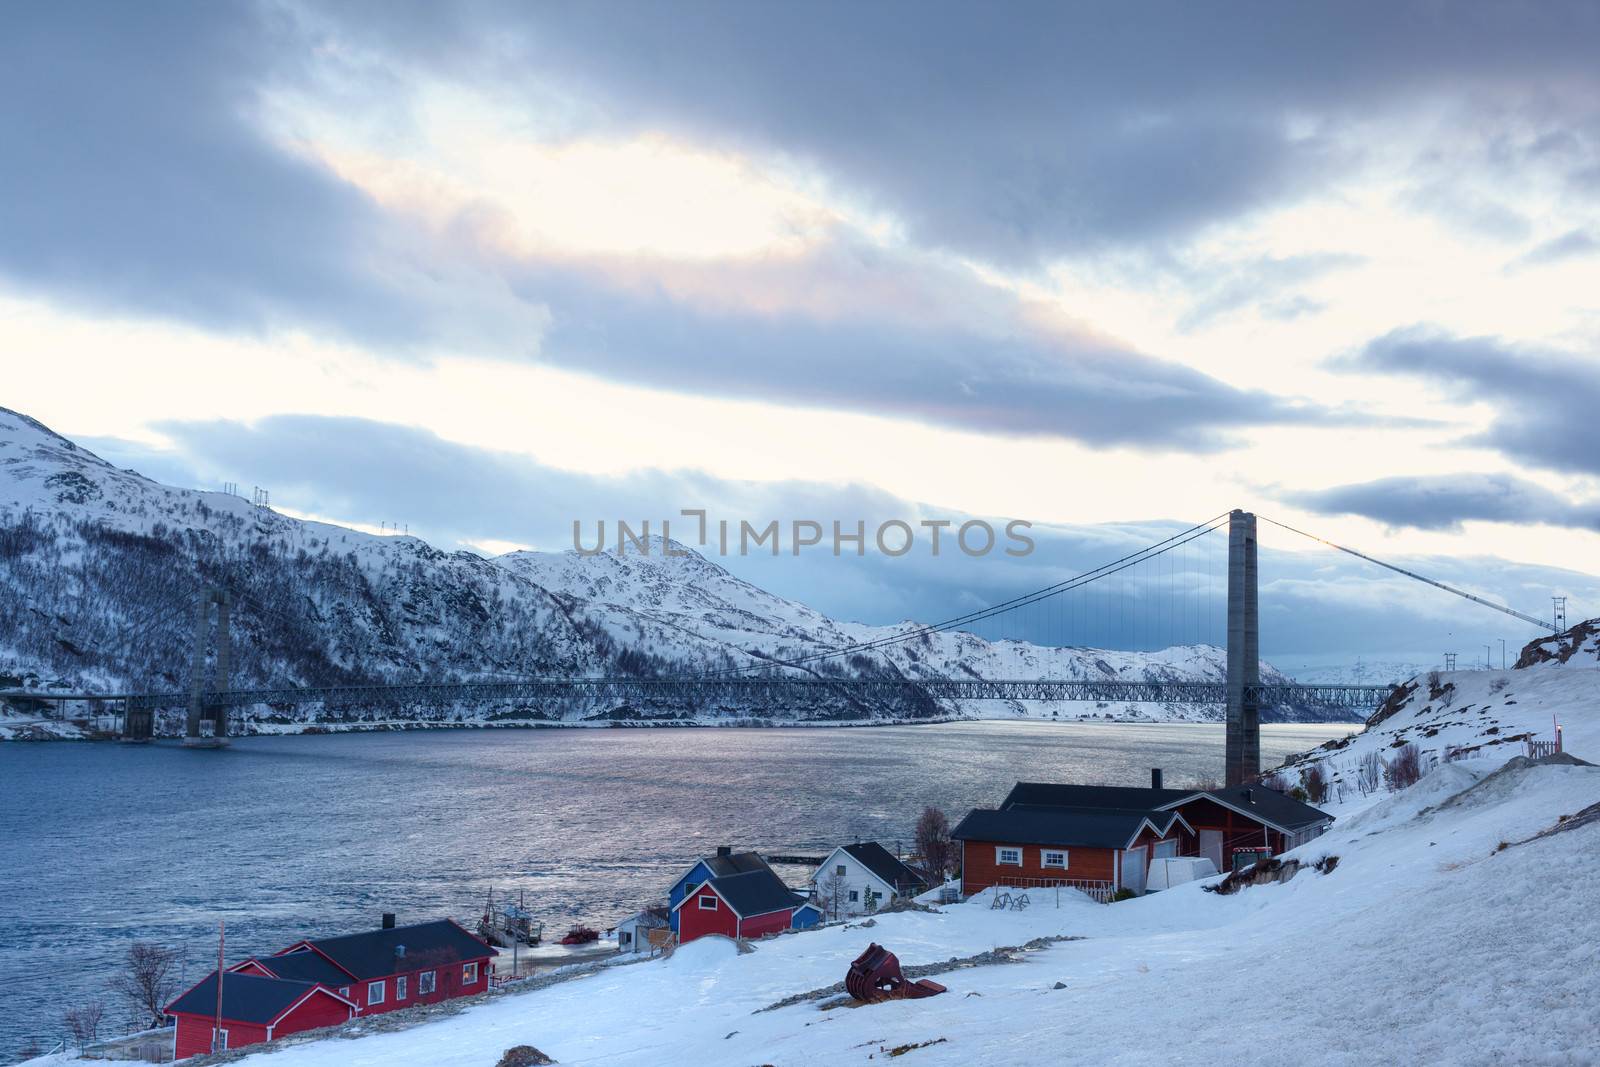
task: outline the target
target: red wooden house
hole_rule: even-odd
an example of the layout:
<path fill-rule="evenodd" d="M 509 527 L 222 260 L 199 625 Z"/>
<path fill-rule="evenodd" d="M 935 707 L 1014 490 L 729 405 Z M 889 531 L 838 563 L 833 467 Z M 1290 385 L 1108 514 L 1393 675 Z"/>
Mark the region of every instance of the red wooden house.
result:
<path fill-rule="evenodd" d="M 674 909 L 678 916 L 679 942 L 685 943 L 708 934 L 752 938 L 789 929 L 793 923 L 795 910 L 808 905 L 806 897 L 789 889 L 773 871 L 764 868 L 708 880 L 688 892 Z"/>
<path fill-rule="evenodd" d="M 247 973 L 228 973 L 223 980 L 220 1033 L 217 1029 L 217 974 L 216 970 L 168 1005 L 165 1012 L 176 1019 L 174 1059 L 267 1041 L 284 1035 L 344 1023 L 355 1015 L 355 1004 L 324 986 L 314 983 L 265 977 Z M 213 1047 L 213 1033 L 219 1038 Z"/>
<path fill-rule="evenodd" d="M 997 810 L 973 810 L 951 835 L 963 844 L 963 892 L 970 894 L 995 885 L 1022 888 L 1070 884 L 1104 900 L 1120 890 L 1143 891 L 1149 861 L 1166 856 L 1206 856 L 1222 872 L 1262 855 L 1277 855 L 1321 834 L 1333 820 L 1327 813 L 1259 785 L 1209 790 L 1169 790 L 1161 787 L 1160 771 L 1155 771 L 1150 788 L 1017 783 Z"/>
<path fill-rule="evenodd" d="M 275 955 L 250 958 L 229 968 L 224 976 L 220 1047 L 236 1048 L 306 1030 L 345 1022 L 358 1015 L 375 1014 L 487 991 L 490 963 L 497 951 L 449 919 L 397 928 L 387 914 L 381 930 L 297 943 Z M 215 971 L 166 1007 L 177 1020 L 175 1059 L 211 1051 L 217 1016 Z"/>

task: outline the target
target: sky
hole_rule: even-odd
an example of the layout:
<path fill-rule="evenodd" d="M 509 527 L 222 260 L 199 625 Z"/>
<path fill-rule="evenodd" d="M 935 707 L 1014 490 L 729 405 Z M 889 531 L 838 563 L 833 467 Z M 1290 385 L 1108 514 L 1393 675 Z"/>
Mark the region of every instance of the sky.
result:
<path fill-rule="evenodd" d="M 1600 9 L 1591 3 L 1214 4 L 314 3 L 270 2 L 13 4 L 0 17 L 0 400 L 118 462 L 177 485 L 267 487 L 279 509 L 484 552 L 571 547 L 573 523 L 678 519 L 685 508 L 751 522 L 1018 519 L 1041 531 L 1029 557 L 763 555 L 722 559 L 731 570 L 847 619 L 934 619 L 1029 588 L 1239 506 L 1546 615 L 1551 594 L 1569 594 L 1573 617 L 1600 613 L 1600 346 Z M 1528 627 L 1370 571 L 1273 527 L 1263 529 L 1263 610 L 1287 615 L 1262 647 L 1290 658 L 1419 655 L 1531 635 Z"/>

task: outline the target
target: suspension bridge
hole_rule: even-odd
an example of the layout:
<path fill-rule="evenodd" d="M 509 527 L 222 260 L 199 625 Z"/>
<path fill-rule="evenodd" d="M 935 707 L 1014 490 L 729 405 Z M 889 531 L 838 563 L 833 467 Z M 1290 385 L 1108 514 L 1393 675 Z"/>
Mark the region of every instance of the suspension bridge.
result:
<path fill-rule="evenodd" d="M 1265 683 L 1260 679 L 1257 516 L 1236 509 L 1115 560 L 1040 589 L 932 625 L 907 627 L 872 639 L 783 659 L 751 652 L 748 665 L 677 677 L 522 677 L 506 679 L 334 686 L 231 687 L 230 591 L 205 587 L 194 603 L 193 649 L 188 690 L 111 693 L 6 693 L 1 696 L 55 702 L 84 701 L 115 713 L 124 738 L 149 739 L 159 710 L 186 710 L 186 744 L 224 744 L 231 710 L 249 707 L 287 708 L 314 704 L 332 713 L 354 709 L 391 709 L 391 719 L 417 714 L 419 709 L 494 705 L 535 706 L 567 700 L 620 708 L 651 702 L 695 707 L 893 704 L 989 700 L 1222 705 L 1225 709 L 1225 772 L 1230 785 L 1246 780 L 1260 772 L 1259 727 L 1262 708 L 1293 706 L 1375 708 L 1392 693 L 1392 685 Z M 1222 681 L 1173 679 L 920 677 L 897 671 L 843 671 L 837 666 L 947 631 L 978 633 L 997 620 L 1040 611 L 1071 614 L 1073 597 L 1142 569 L 1168 577 L 1168 588 L 1177 590 L 1178 567 L 1161 562 L 1213 533 L 1226 531 L 1225 676 Z M 1484 598 L 1266 518 L 1272 525 L 1549 631 L 1559 627 Z M 1186 590 L 1180 606 L 1176 592 L 1156 615 L 1154 644 L 1184 635 L 1200 611 L 1190 612 Z"/>

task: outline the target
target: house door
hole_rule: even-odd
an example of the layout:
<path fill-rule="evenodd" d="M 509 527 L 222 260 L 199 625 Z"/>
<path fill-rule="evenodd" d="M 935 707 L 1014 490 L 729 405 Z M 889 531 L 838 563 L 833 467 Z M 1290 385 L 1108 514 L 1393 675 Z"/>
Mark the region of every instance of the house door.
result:
<path fill-rule="evenodd" d="M 1145 851 L 1141 849 L 1126 850 L 1123 854 L 1122 879 L 1122 887 L 1141 894 L 1145 887 Z"/>
<path fill-rule="evenodd" d="M 1199 845 L 1200 855 L 1211 860 L 1219 873 L 1224 871 L 1223 862 L 1223 835 L 1221 831 L 1202 829 L 1199 835 Z"/>

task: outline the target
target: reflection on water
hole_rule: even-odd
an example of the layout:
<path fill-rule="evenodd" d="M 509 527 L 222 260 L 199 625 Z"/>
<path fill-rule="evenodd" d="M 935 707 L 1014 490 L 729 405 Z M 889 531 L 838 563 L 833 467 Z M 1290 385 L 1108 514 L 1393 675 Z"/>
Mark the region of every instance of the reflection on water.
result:
<path fill-rule="evenodd" d="M 923 804 L 940 804 L 955 820 L 970 807 L 996 804 L 1016 779 L 1147 785 L 1150 767 L 1163 767 L 1170 787 L 1221 774 L 1223 733 L 1220 725 L 967 723 L 887 728 L 519 730 L 240 739 L 224 751 L 187 751 L 172 745 L 0 744 L 0 819 L 5 843 L 0 892 L 0 1054 L 37 1035 L 47 1047 L 61 1036 L 61 1011 L 103 995 L 103 977 L 134 937 L 182 947 L 192 982 L 214 956 L 216 920 L 227 920 L 230 958 L 277 949 L 300 936 L 341 933 L 376 925 L 380 911 L 397 911 L 404 923 L 448 914 L 467 921 L 478 913 L 486 892 L 525 892 L 530 908 L 553 929 L 579 919 L 604 927 L 656 897 L 689 860 L 720 845 L 805 854 L 854 838 L 904 843 Z M 1348 724 L 1263 726 L 1262 751 L 1267 763 L 1350 731 Z M 786 872 L 796 885 L 808 872 Z"/>

